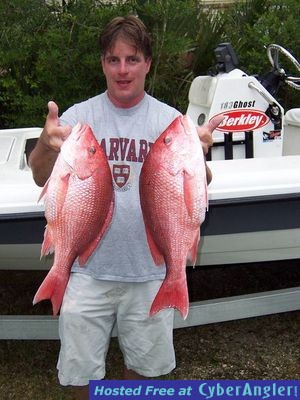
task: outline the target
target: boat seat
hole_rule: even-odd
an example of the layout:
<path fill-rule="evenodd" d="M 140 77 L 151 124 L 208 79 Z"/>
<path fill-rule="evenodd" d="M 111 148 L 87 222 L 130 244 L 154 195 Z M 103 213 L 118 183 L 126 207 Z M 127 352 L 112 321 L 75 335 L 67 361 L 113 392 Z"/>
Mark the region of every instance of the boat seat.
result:
<path fill-rule="evenodd" d="M 207 76 L 197 76 L 193 81 L 190 87 L 188 96 L 189 104 L 187 109 L 187 113 L 191 118 L 196 125 L 202 125 L 205 121 L 208 116 L 209 112 L 214 96 L 216 88 L 217 80 L 215 77 Z"/>
<path fill-rule="evenodd" d="M 295 108 L 287 111 L 285 115 L 285 125 L 287 125 L 300 126 L 300 108 Z"/>
<path fill-rule="evenodd" d="M 213 77 L 209 76 L 197 76 L 193 81 L 190 88 L 189 93 L 189 102 L 197 106 L 207 107 L 211 106 L 216 87 L 217 79 Z"/>

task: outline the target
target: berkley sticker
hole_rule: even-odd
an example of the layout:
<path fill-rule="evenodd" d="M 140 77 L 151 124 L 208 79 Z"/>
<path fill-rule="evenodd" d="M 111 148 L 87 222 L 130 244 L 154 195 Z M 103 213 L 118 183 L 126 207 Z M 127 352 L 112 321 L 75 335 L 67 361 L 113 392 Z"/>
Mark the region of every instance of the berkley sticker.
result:
<path fill-rule="evenodd" d="M 226 132 L 240 132 L 251 131 L 262 127 L 270 121 L 267 115 L 261 111 L 249 109 L 239 109 L 237 110 L 233 110 L 225 112 L 218 114 L 219 116 L 223 114 L 224 118 L 223 122 L 215 130 Z"/>

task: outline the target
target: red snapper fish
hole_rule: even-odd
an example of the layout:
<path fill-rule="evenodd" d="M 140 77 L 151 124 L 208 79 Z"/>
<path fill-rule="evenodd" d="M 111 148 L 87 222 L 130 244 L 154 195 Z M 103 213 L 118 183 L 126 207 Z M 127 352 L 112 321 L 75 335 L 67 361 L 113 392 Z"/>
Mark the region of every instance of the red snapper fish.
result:
<path fill-rule="evenodd" d="M 150 311 L 150 317 L 164 308 L 171 307 L 178 309 L 184 319 L 188 316 L 189 301 L 186 277 L 186 263 L 188 259 L 195 266 L 198 245 L 200 238 L 200 225 L 204 221 L 208 202 L 206 172 L 204 156 L 200 140 L 195 127 L 189 117 L 180 115 L 176 118 L 154 143 L 149 152 L 142 167 L 140 178 L 140 197 L 141 205 L 148 243 L 152 256 L 156 265 L 166 264 L 166 276 L 152 304 Z"/>
<path fill-rule="evenodd" d="M 78 256 L 79 265 L 83 267 L 98 245 L 112 219 L 114 204 L 114 194 L 111 173 L 106 156 L 88 125 L 78 123 L 64 142 L 53 169 L 52 173 L 41 194 L 40 199 L 45 195 L 45 215 L 47 222 L 41 252 L 42 257 L 54 251 L 54 263 L 38 290 L 33 301 L 33 305 L 45 299 L 51 299 L 54 316 L 58 313 L 70 275 L 70 271 L 73 263 Z"/>

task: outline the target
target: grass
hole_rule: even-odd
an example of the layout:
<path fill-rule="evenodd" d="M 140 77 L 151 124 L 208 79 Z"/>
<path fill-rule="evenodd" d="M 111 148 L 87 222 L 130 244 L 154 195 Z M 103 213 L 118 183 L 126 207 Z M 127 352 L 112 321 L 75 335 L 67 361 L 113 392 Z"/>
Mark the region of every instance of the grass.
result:
<path fill-rule="evenodd" d="M 162 379 L 197 379 L 300 379 L 300 340 L 299 336 L 300 320 L 300 311 L 287 313 L 175 330 L 174 341 L 177 359 L 177 368 Z M 0 345 L 0 398 L 7 400 L 71 400 L 70 391 L 58 385 L 56 366 L 59 349 L 59 341 L 23 341 L 1 340 Z M 291 263 L 276 263 L 271 267 L 267 264 L 266 273 L 262 272 L 262 265 L 254 265 L 241 267 L 197 269 L 188 273 L 191 301 L 202 300 L 212 296 L 217 297 L 239 294 L 242 287 L 245 293 L 260 290 L 271 290 L 288 286 L 300 286 L 300 275 L 299 260 Z M 51 307 L 46 301 L 32 308 L 32 298 L 46 272 L 13 271 L 0 271 L 0 308 L 2 314 L 51 314 Z M 107 359 L 107 379 L 120 379 L 122 375 L 122 355 L 118 347 L 117 339 L 113 337 Z M 258 278 L 263 282 L 259 285 Z"/>
<path fill-rule="evenodd" d="M 162 379 L 197 379 L 300 379 L 300 341 L 299 337 L 300 319 L 300 312 L 291 312 L 269 316 L 175 330 L 174 335 L 174 341 L 177 357 L 177 368 L 170 374 Z M 56 365 L 59 348 L 59 341 L 0 341 L 0 388 L 1 398 L 9 400 L 71 400 L 70 392 L 59 386 L 57 379 Z M 122 372 L 122 356 L 118 348 L 117 338 L 112 339 L 107 361 L 107 379 L 120 379 Z"/>

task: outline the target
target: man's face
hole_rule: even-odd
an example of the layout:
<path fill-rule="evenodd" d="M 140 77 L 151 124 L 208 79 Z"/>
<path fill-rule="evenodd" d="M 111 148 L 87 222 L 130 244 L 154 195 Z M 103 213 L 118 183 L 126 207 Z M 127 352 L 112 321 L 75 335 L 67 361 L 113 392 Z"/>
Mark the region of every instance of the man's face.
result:
<path fill-rule="evenodd" d="M 111 101 L 118 107 L 127 108 L 134 106 L 143 98 L 144 94 L 145 79 L 151 65 L 151 59 L 145 59 L 144 55 L 140 52 L 131 44 L 122 38 L 117 39 L 114 47 L 101 58 L 102 67 L 106 78 L 108 94 Z"/>

